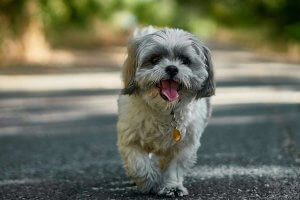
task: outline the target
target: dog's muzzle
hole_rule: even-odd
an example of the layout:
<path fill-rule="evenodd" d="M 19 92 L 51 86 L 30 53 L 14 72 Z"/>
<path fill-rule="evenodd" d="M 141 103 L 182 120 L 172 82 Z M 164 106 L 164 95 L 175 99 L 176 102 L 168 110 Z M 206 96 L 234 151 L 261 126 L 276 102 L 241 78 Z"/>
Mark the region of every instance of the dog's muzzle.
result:
<path fill-rule="evenodd" d="M 159 90 L 160 88 L 160 94 L 162 98 L 170 102 L 171 102 L 177 99 L 179 96 L 178 92 L 180 88 L 180 84 L 179 82 L 172 79 L 167 79 L 165 80 L 161 80 L 159 85 L 158 86 Z"/>

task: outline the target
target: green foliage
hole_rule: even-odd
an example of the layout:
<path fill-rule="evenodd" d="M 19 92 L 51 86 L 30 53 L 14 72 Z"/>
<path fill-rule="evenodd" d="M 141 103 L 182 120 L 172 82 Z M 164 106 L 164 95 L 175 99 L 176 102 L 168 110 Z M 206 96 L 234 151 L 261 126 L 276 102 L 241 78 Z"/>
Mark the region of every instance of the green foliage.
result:
<path fill-rule="evenodd" d="M 27 22 L 27 15 L 26 10 L 23 9 L 25 5 L 25 1 L 4 0 L 0 2 L 0 34 L 3 35 L 6 33 L 8 33 L 14 36 L 21 32 L 24 26 Z"/>
<path fill-rule="evenodd" d="M 218 23 L 232 27 L 243 27 L 252 28 L 267 27 L 269 31 L 270 36 L 284 39 L 299 40 L 300 36 L 299 34 L 300 8 L 300 1 L 292 0 L 242 0 L 244 1 L 236 0 L 211 0 L 209 10 L 210 16 L 214 18 Z"/>
<path fill-rule="evenodd" d="M 160 26 L 169 26 L 183 28 L 194 32 L 201 35 L 209 35 L 217 30 L 217 26 L 224 26 L 232 28 L 243 28 L 256 29 L 260 27 L 268 30 L 269 36 L 285 40 L 300 41 L 300 0 L 196 0 L 32 0 L 36 2 L 38 12 L 34 17 L 40 20 L 46 33 L 50 33 L 57 35 L 71 27 L 79 30 L 92 28 L 95 21 L 103 21 L 114 26 L 114 22 L 119 20 L 118 27 L 123 25 L 119 23 L 129 24 L 136 23 L 145 25 L 150 24 Z M 28 12 L 26 5 L 29 0 L 0 0 L 0 37 L 11 35 L 17 36 L 21 34 L 27 24 L 32 18 L 32 13 Z"/>
<path fill-rule="evenodd" d="M 42 17 L 47 28 L 52 28 L 59 29 L 63 26 L 68 25 L 75 25 L 79 27 L 84 27 L 88 25 L 90 20 L 102 9 L 102 5 L 96 0 L 83 1 L 81 0 L 40 0 L 40 5 Z"/>

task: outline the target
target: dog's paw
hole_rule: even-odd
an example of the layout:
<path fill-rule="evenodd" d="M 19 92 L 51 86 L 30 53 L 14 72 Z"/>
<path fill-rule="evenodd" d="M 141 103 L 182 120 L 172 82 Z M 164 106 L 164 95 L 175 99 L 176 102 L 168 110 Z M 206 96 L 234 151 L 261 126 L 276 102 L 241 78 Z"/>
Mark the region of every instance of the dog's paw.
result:
<path fill-rule="evenodd" d="M 159 195 L 169 197 L 181 197 L 187 195 L 188 195 L 188 193 L 187 189 L 183 186 L 176 186 L 174 187 L 163 187 L 158 193 Z"/>

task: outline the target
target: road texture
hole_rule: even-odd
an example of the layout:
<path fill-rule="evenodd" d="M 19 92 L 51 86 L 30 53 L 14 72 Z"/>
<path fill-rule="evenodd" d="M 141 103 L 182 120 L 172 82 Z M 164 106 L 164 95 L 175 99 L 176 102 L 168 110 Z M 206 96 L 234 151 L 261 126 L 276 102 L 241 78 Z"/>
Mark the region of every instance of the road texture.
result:
<path fill-rule="evenodd" d="M 116 101 L 121 85 L 120 78 L 120 66 L 124 58 L 124 48 L 113 48 L 90 52 L 60 52 L 59 56 L 51 62 L 42 66 L 34 65 L 6 68 L 0 68 L 0 199 L 156 199 L 161 197 L 140 194 L 124 172 L 116 146 L 116 130 L 117 112 Z M 212 45 L 217 81 L 217 92 L 213 99 L 213 117 L 201 140 L 202 145 L 198 153 L 198 162 L 187 178 L 185 184 L 189 190 L 190 195 L 181 199 L 300 199 L 300 64 L 275 62 L 250 52 L 239 49 Z"/>

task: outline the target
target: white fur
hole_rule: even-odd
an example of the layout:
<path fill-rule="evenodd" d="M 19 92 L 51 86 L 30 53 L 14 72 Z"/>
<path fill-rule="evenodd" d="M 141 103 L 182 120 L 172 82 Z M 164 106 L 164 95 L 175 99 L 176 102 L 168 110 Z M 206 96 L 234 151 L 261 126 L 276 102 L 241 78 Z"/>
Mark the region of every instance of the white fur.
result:
<path fill-rule="evenodd" d="M 146 42 L 137 47 L 137 55 L 128 55 L 128 59 L 131 58 L 138 60 L 137 66 L 126 66 L 137 68 L 133 75 L 139 91 L 131 95 L 120 95 L 118 100 L 119 116 L 117 127 L 118 131 L 118 145 L 121 156 L 124 162 L 124 166 L 128 174 L 136 183 L 142 192 L 154 192 L 161 195 L 174 196 L 180 196 L 187 195 L 188 191 L 183 185 L 184 174 L 196 163 L 197 151 L 200 145 L 200 138 L 207 124 L 208 118 L 210 115 L 209 98 L 196 98 L 195 91 L 201 89 L 202 85 L 209 75 L 204 65 L 205 61 L 203 56 L 196 55 L 196 53 L 190 46 L 186 51 L 195 61 L 197 68 L 193 70 L 182 64 L 175 58 L 173 59 L 163 58 L 159 64 L 150 68 L 142 68 L 143 59 L 143 55 L 151 53 L 146 47 L 153 48 L 156 44 L 149 44 Z M 151 83 L 156 83 L 167 76 L 165 72 L 165 67 L 171 64 L 178 66 L 179 72 L 176 77 L 184 86 L 183 91 L 179 91 L 181 97 L 173 102 L 169 102 L 160 97 L 158 89 Z M 158 42 L 169 47 L 171 49 L 179 43 L 186 46 L 192 44 L 187 41 L 190 36 L 185 32 L 175 29 L 166 29 L 166 38 L 160 38 Z M 136 39 L 142 39 L 149 34 L 155 33 L 152 26 L 149 30 L 136 31 Z M 176 142 L 172 135 L 175 126 L 181 132 L 181 140 Z M 181 35 L 186 36 L 181 41 L 177 40 Z M 128 80 L 133 78 L 124 77 Z M 125 82 L 125 86 L 130 85 Z M 138 49 L 143 47 L 147 49 Z"/>

